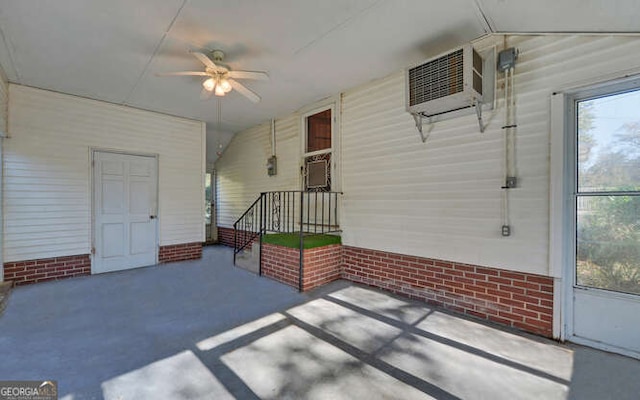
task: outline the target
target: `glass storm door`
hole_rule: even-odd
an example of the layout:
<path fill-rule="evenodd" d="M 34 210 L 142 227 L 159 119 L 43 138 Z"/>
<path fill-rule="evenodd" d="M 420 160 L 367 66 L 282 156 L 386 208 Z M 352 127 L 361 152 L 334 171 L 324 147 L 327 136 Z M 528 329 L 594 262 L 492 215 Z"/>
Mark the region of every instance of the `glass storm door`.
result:
<path fill-rule="evenodd" d="M 598 90 L 587 91 L 575 98 L 573 117 L 576 126 L 574 147 L 575 173 L 573 192 L 574 199 L 575 257 L 572 299 L 573 303 L 572 340 L 638 357 L 640 353 L 640 88 L 609 86 Z"/>

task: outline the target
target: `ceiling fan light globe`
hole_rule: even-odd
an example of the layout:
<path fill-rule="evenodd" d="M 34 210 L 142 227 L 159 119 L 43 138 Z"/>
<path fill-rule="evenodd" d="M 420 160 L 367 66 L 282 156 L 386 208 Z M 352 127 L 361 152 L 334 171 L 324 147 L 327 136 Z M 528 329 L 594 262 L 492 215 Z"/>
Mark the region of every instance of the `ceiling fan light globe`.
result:
<path fill-rule="evenodd" d="M 216 85 L 214 80 L 213 78 L 209 78 L 203 82 L 203 88 L 209 91 L 213 91 Z"/>
<path fill-rule="evenodd" d="M 223 79 L 220 83 L 220 85 L 219 85 L 226 94 L 232 90 L 231 84 L 225 79 Z"/>
<path fill-rule="evenodd" d="M 224 96 L 226 93 L 222 87 L 222 85 L 217 85 L 215 88 L 215 92 L 214 92 L 216 96 Z"/>

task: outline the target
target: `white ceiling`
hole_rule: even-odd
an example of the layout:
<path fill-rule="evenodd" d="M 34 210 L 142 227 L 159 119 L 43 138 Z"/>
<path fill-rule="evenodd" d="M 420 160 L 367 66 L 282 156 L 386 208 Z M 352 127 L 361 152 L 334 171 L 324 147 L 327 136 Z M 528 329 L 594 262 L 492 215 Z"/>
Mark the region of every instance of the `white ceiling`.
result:
<path fill-rule="evenodd" d="M 0 64 L 11 82 L 206 121 L 210 159 L 214 159 L 218 143 L 226 143 L 232 134 L 270 119 L 282 117 L 310 103 L 401 69 L 413 63 L 491 32 L 637 32 L 640 13 L 636 0 L 446 0 L 226 0 L 0 0 Z M 235 92 L 205 101 L 199 99 L 202 77 L 156 77 L 157 72 L 202 69 L 202 65 L 187 52 L 191 50 L 222 49 L 232 69 L 263 70 L 269 73 L 271 81 L 242 81 L 262 96 L 262 103 L 254 104 Z M 217 101 L 221 101 L 222 123 L 217 130 Z"/>

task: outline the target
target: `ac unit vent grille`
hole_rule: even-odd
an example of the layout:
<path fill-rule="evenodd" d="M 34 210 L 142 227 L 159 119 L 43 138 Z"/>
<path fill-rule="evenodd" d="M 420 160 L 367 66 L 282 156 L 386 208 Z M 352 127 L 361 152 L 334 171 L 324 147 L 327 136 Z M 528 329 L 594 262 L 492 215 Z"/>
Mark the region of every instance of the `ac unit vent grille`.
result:
<path fill-rule="evenodd" d="M 463 48 L 444 56 L 411 69 L 409 71 L 409 98 L 410 106 L 412 106 L 458 93 L 462 92 L 464 88 Z"/>

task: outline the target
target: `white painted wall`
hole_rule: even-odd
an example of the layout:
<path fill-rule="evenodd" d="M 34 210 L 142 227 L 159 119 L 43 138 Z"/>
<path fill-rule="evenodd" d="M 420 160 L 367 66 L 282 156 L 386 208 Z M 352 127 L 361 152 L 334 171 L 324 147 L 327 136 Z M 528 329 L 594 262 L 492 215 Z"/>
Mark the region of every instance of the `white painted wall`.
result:
<path fill-rule="evenodd" d="M 5 213 L 4 262 L 89 253 L 91 246 L 91 207 L 90 148 L 119 150 L 134 153 L 153 153 L 159 155 L 159 227 L 160 245 L 203 241 L 204 237 L 204 169 L 205 130 L 202 122 L 194 121 L 102 102 L 11 84 L 10 89 L 9 126 L 10 138 L 4 140 L 4 209 Z"/>
<path fill-rule="evenodd" d="M 405 110 L 403 71 L 344 93 L 342 98 L 341 131 L 342 178 L 344 197 L 342 212 L 343 243 L 354 246 L 548 275 L 552 274 L 549 268 L 549 196 L 550 98 L 554 91 L 595 81 L 609 79 L 640 68 L 640 38 L 619 36 L 566 36 L 544 35 L 508 37 L 507 44 L 521 50 L 516 70 L 516 87 L 518 123 L 516 161 L 520 187 L 511 191 L 511 216 L 512 236 L 505 238 L 500 235 L 504 155 L 503 142 L 504 107 L 500 98 L 493 115 L 484 115 L 489 123 L 485 133 L 479 133 L 475 115 L 437 123 L 426 143 L 421 142 L 411 117 Z M 263 168 L 256 168 L 255 152 L 267 145 L 267 129 L 260 135 L 258 128 L 240 134 L 232 141 L 233 152 L 226 152 L 218 163 L 220 207 L 224 227 L 240 214 L 260 190 L 273 190 Z M 494 45 L 503 48 L 502 35 L 479 40 L 475 45 L 480 49 Z M 299 147 L 290 156 L 279 150 L 279 158 L 299 159 Z M 297 189 L 296 179 L 280 182 L 289 189 Z M 502 79 L 499 75 L 498 98 L 502 96 Z M 299 140 L 300 128 L 299 124 L 294 126 Z M 286 173 L 283 165 L 279 173 Z M 261 151 L 263 160 L 267 152 Z"/>
<path fill-rule="evenodd" d="M 300 118 L 296 115 L 292 115 L 284 119 L 276 121 L 276 137 L 277 175 L 268 177 L 266 163 L 271 154 L 271 123 L 266 123 L 236 134 L 216 163 L 217 183 L 218 226 L 231 227 L 235 221 L 258 196 L 262 191 L 287 190 L 297 190 L 300 186 L 299 156 L 300 150 Z"/>

